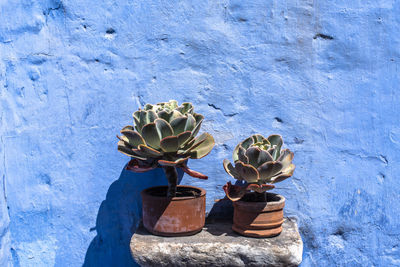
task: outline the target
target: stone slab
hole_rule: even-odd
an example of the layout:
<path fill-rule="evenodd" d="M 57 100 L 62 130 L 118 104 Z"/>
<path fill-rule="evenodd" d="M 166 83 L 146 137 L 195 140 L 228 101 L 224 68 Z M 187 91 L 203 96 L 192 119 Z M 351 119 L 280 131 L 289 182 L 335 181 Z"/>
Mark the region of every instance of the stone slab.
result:
<path fill-rule="evenodd" d="M 285 218 L 282 232 L 279 236 L 271 238 L 253 238 L 240 236 L 231 230 L 232 223 L 226 221 L 216 220 L 207 222 L 203 230 L 199 233 L 195 235 L 186 237 L 163 237 L 151 235 L 141 226 L 137 229 L 136 233 L 132 236 L 130 246 L 132 255 L 136 262 L 142 266 L 155 266 L 159 267 L 166 266 L 298 266 L 302 260 L 303 243 L 300 236 L 296 222 L 293 219 Z"/>

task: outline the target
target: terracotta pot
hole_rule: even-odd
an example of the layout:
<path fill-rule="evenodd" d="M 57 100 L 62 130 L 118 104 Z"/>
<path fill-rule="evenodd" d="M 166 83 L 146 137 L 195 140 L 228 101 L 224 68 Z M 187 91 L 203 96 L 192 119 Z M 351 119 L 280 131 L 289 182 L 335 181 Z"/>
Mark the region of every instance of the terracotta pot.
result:
<path fill-rule="evenodd" d="M 270 237 L 279 235 L 282 231 L 283 217 L 283 210 L 285 203 L 285 198 L 279 194 L 267 193 L 267 202 L 254 202 L 246 201 L 246 196 L 241 200 L 233 202 L 234 206 L 233 230 L 241 235 L 253 237 Z M 249 193 L 248 196 L 249 196 L 254 193 Z"/>
<path fill-rule="evenodd" d="M 143 207 L 143 224 L 146 229 L 153 234 L 163 236 L 183 236 L 196 234 L 196 233 L 201 231 L 205 223 L 205 214 L 206 192 L 204 189 L 191 186 L 178 185 L 177 190 L 178 191 L 192 190 L 198 193 L 198 196 L 175 197 L 169 200 L 166 196 L 159 196 L 155 195 L 155 192 L 162 190 L 166 191 L 167 186 L 152 187 L 144 190 L 141 192 Z"/>

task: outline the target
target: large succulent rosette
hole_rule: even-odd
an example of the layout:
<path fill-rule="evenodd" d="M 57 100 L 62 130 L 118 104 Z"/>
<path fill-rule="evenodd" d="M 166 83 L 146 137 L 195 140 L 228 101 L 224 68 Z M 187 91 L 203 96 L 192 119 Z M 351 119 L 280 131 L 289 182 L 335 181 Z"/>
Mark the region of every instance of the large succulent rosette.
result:
<path fill-rule="evenodd" d="M 281 135 L 270 135 L 267 139 L 261 135 L 257 134 L 249 137 L 237 145 L 233 153 L 233 159 L 235 166 L 227 159 L 223 160 L 223 165 L 226 172 L 237 180 L 243 181 L 241 185 L 232 185 L 229 181 L 223 188 L 227 197 L 234 201 L 236 201 L 243 197 L 245 193 L 252 190 L 261 193 L 274 188 L 274 184 L 284 180 L 292 176 L 296 166 L 292 162 L 294 154 L 288 149 L 281 150 L 283 143 Z"/>
<path fill-rule="evenodd" d="M 122 153 L 133 158 L 128 164 L 127 169 L 139 172 L 147 171 L 155 168 L 164 166 L 181 167 L 185 172 L 194 177 L 208 179 L 205 175 L 189 169 L 186 164 L 189 159 L 198 159 L 207 155 L 212 149 L 214 145 L 214 139 L 210 134 L 204 133 L 196 137 L 199 131 L 204 117 L 200 114 L 195 113 L 191 103 L 183 103 L 180 107 L 175 99 L 168 102 L 155 104 L 155 105 L 148 104 L 143 108 L 133 113 L 134 122 L 134 126 L 126 126 L 121 131 L 122 136 L 119 137 L 118 150 Z"/>

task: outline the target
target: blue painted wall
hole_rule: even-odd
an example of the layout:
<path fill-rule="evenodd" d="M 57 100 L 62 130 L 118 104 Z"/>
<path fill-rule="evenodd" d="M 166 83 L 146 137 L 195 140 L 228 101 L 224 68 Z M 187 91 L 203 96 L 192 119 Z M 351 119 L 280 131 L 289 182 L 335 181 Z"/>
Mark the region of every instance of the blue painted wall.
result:
<path fill-rule="evenodd" d="M 220 1 L 46 0 L 19 1 L 0 0 L 0 209 L 0 265 L 29 266 L 99 266 L 99 258 L 120 266 L 132 264 L 126 251 L 118 252 L 115 247 L 123 247 L 137 219 L 135 204 L 130 205 L 135 183 L 121 172 L 128 159 L 116 151 L 116 135 L 123 126 L 132 122 L 131 113 L 143 104 L 169 100 L 190 101 L 207 117 L 202 129 L 214 135 L 217 146 L 207 158 L 189 163 L 191 167 L 211 176 L 206 182 L 184 176 L 183 182 L 207 188 L 209 210 L 215 199 L 223 197 L 221 186 L 229 179 L 222 168 L 222 160 L 230 157 L 237 142 L 253 133 L 281 133 L 287 146 L 294 151 L 297 168 L 293 177 L 278 185 L 276 191 L 287 197 L 286 214 L 298 217 L 305 248 L 303 266 L 400 266 L 400 207 L 398 196 L 400 189 L 400 106 L 400 2 L 392 0 L 355 1 L 269 0 L 245 1 L 224 0 Z"/>

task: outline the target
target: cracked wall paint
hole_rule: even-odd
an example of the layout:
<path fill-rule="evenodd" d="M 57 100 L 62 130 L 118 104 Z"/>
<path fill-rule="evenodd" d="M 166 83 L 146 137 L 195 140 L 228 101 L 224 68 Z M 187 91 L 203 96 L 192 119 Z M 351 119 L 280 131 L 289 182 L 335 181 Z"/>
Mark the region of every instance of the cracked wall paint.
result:
<path fill-rule="evenodd" d="M 206 188 L 208 211 L 215 199 L 223 197 L 222 185 L 229 179 L 222 168 L 222 160 L 230 157 L 237 142 L 254 133 L 280 133 L 295 154 L 296 172 L 292 178 L 278 185 L 276 190 L 287 198 L 286 215 L 297 216 L 305 245 L 303 266 L 395 266 L 400 264 L 399 240 L 400 232 L 398 193 L 400 189 L 399 173 L 400 125 L 399 107 L 400 3 L 391 0 L 369 1 L 250 1 L 223 0 L 219 1 L 88 1 L 34 0 L 27 3 L 22 1 L 0 0 L 0 90 L 1 116 L 0 175 L 2 182 L 0 193 L 0 266 L 8 262 L 15 266 L 77 266 L 83 263 L 89 247 L 96 238 L 96 218 L 111 184 L 119 178 L 127 158 L 116 151 L 116 135 L 120 128 L 132 121 L 131 113 L 141 105 L 165 100 L 192 101 L 198 111 L 207 117 L 202 129 L 213 134 L 217 145 L 207 158 L 190 162 L 190 166 L 209 175 L 209 182 L 199 181 L 185 176 L 183 182 Z M 126 254 L 107 254 L 118 242 L 118 228 L 101 235 L 117 235 L 115 243 L 97 241 L 97 252 L 118 265 L 130 265 Z"/>

